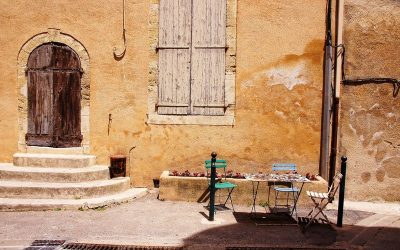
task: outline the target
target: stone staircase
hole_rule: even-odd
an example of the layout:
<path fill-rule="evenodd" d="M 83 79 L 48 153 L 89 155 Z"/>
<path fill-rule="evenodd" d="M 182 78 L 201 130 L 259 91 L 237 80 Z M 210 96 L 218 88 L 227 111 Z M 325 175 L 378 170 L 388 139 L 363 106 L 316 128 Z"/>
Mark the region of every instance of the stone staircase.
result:
<path fill-rule="evenodd" d="M 143 196 L 148 193 L 146 188 L 130 188 L 130 177 L 122 177 L 110 179 L 108 166 L 96 165 L 96 157 L 92 155 L 76 154 L 54 154 L 32 153 L 16 153 L 13 157 L 13 164 L 9 163 L 0 163 L 0 210 L 35 210 L 58 209 L 82 209 L 99 207 L 114 203 L 119 203 Z"/>

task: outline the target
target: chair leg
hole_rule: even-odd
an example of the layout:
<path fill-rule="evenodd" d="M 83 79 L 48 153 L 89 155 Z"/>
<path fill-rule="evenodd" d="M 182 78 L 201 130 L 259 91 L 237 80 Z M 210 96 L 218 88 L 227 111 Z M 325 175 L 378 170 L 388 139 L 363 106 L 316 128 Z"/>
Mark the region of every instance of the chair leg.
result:
<path fill-rule="evenodd" d="M 307 218 L 309 218 L 309 220 L 307 224 L 305 226 L 303 230 L 304 231 L 305 231 L 315 218 L 321 213 L 322 215 L 328 223 L 331 223 L 329 219 L 325 214 L 323 211 L 323 210 L 328 204 L 328 202 L 327 202 L 322 206 L 321 206 L 325 199 L 321 199 L 318 203 L 313 197 L 310 197 L 314 203 L 315 205 L 315 206 L 306 217 Z M 312 216 L 311 216 L 314 212 L 317 208 L 318 210 L 319 211 Z"/>
<path fill-rule="evenodd" d="M 228 194 L 226 199 L 224 203 L 223 204 L 225 207 L 226 205 L 226 204 L 228 201 L 229 199 L 232 207 L 232 210 L 235 211 L 234 208 L 232 199 L 231 195 L 233 191 L 234 188 L 230 189 L 228 189 Z"/>
<path fill-rule="evenodd" d="M 314 206 L 312 210 L 310 211 L 306 217 L 306 218 L 310 216 L 312 213 L 313 215 L 313 213 L 315 210 L 319 205 L 318 201 L 317 203 L 311 196 L 312 201 L 314 202 Z"/>
<path fill-rule="evenodd" d="M 286 207 L 290 206 L 289 205 L 289 194 L 287 191 L 287 193 L 286 197 L 287 195 L 286 200 Z"/>
<path fill-rule="evenodd" d="M 296 219 L 297 217 L 297 210 L 296 205 L 297 207 L 297 202 L 298 196 L 297 198 L 298 193 L 296 192 L 292 192 L 293 196 L 293 211 L 292 209 L 291 216 L 292 216 L 295 211 L 296 215 Z"/>
<path fill-rule="evenodd" d="M 227 200 L 225 201 L 225 205 L 228 199 L 229 199 L 231 203 L 232 209 L 234 211 L 235 211 L 231 195 L 234 189 L 233 187 L 232 190 L 231 188 L 228 194 Z"/>
<path fill-rule="evenodd" d="M 324 212 L 323 213 L 323 209 L 328 205 L 328 202 L 326 202 L 322 207 L 318 206 L 318 209 L 319 211 L 316 215 L 320 214 L 321 212 L 321 214 L 325 219 L 327 222 L 331 224 L 331 222 Z"/>

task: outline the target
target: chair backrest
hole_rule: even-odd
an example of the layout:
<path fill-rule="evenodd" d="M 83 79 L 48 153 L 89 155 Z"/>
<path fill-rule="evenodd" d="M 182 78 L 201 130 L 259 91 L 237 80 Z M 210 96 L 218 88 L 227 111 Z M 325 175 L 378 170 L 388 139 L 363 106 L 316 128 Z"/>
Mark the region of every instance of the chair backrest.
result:
<path fill-rule="evenodd" d="M 334 177 L 331 186 L 329 187 L 328 194 L 328 198 L 330 201 L 333 200 L 336 193 L 340 185 L 341 180 L 343 176 L 340 172 L 337 172 Z"/>
<path fill-rule="evenodd" d="M 223 159 L 216 159 L 215 165 L 216 169 L 220 169 L 222 168 L 224 172 L 225 180 L 226 178 L 226 173 L 227 161 Z M 205 166 L 207 173 L 207 175 L 205 176 L 209 177 L 208 174 L 208 172 L 211 168 L 211 160 L 209 159 L 207 160 L 205 160 Z"/>
<path fill-rule="evenodd" d="M 275 171 L 296 171 L 297 169 L 296 164 L 292 163 L 274 163 L 272 166 L 272 170 Z"/>
<path fill-rule="evenodd" d="M 216 159 L 215 166 L 217 168 L 225 168 L 227 167 L 227 163 L 226 160 L 220 159 Z M 211 167 L 211 160 L 209 159 L 207 160 L 205 160 L 205 167 L 206 169 L 210 169 Z"/>

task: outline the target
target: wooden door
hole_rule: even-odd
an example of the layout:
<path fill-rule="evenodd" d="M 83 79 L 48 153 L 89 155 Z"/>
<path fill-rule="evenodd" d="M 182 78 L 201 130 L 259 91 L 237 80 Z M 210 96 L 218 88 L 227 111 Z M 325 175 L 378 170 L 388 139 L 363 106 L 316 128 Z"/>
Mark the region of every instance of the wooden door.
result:
<path fill-rule="evenodd" d="M 28 62 L 27 77 L 28 75 L 28 132 L 26 136 L 27 145 L 34 146 L 63 147 L 71 147 L 80 146 L 82 138 L 80 127 L 81 97 L 81 71 L 79 58 L 73 50 L 64 44 L 56 43 L 48 43 L 40 46 L 31 53 Z"/>

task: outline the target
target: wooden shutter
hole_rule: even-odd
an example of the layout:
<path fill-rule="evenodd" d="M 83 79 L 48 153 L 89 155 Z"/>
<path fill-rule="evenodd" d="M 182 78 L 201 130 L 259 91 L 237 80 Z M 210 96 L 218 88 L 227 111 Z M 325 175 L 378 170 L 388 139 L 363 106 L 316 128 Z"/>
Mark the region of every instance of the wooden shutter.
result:
<path fill-rule="evenodd" d="M 191 87 L 191 98 L 193 109 L 193 114 L 202 115 L 224 115 L 225 97 L 225 59 L 226 37 L 225 33 L 226 27 L 226 0 L 195 0 L 193 3 L 193 22 L 192 33 L 193 37 L 192 48 L 192 59 L 191 72 L 192 76 Z"/>
<path fill-rule="evenodd" d="M 158 98 L 157 108 L 159 114 L 188 114 L 190 111 L 190 55 L 191 33 L 191 0 L 160 0 L 159 44 L 158 48 L 159 58 L 159 67 Z"/>

